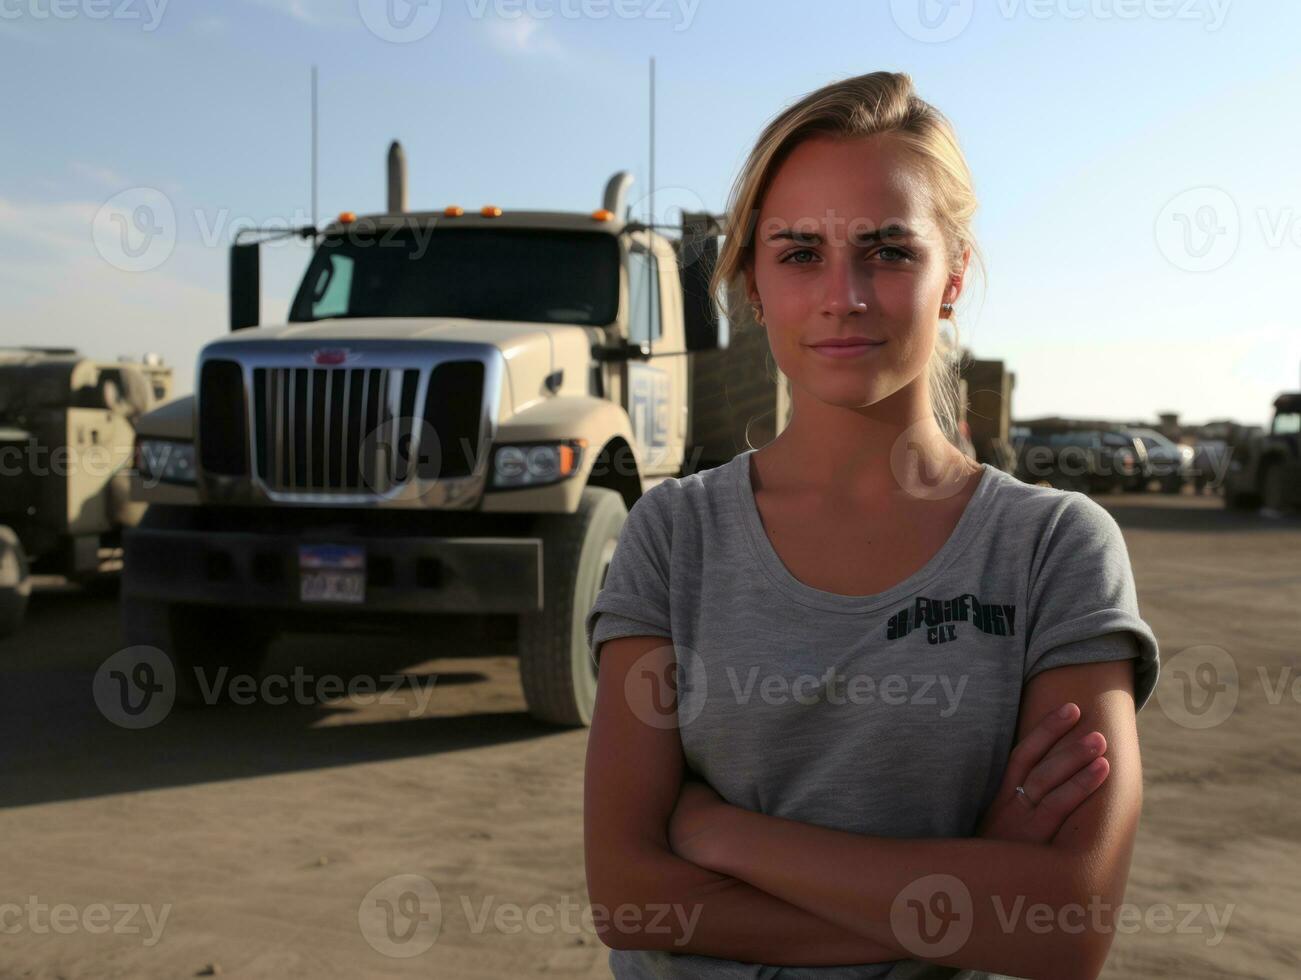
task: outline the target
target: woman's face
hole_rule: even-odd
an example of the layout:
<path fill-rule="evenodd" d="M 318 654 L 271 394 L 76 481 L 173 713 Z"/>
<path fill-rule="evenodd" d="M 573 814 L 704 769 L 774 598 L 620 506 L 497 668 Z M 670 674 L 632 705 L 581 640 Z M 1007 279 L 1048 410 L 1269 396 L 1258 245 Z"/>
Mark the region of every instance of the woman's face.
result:
<path fill-rule="evenodd" d="M 915 163 L 901 146 L 886 136 L 855 139 L 813 137 L 796 146 L 779 167 L 762 203 L 755 234 L 754 263 L 747 271 L 750 298 L 759 300 L 774 360 L 793 385 L 825 403 L 858 408 L 879 402 L 923 376 L 934 345 L 942 303 L 955 301 L 961 282 L 952 283 L 946 246 Z M 842 349 L 838 357 L 817 345 L 850 337 L 866 338 L 870 346 Z"/>

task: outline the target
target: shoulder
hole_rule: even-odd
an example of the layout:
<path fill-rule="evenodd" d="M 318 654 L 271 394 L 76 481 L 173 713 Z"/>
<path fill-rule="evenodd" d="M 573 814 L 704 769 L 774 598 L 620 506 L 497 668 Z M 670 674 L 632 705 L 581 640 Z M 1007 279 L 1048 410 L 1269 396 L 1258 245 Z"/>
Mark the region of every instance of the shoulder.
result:
<path fill-rule="evenodd" d="M 681 477 L 665 477 L 643 493 L 634 504 L 633 511 L 641 510 L 645 519 L 651 519 L 680 532 L 690 532 L 692 528 L 698 529 L 721 507 L 735 504 L 732 467 L 737 464 L 735 460 Z"/>
<path fill-rule="evenodd" d="M 1061 537 L 1091 537 L 1119 535 L 1119 527 L 1111 513 L 1094 499 L 1083 492 L 1029 484 L 1004 471 L 994 470 L 990 475 L 995 481 L 994 492 L 997 502 L 994 512 L 1004 531 L 1011 533 L 1023 542 L 1030 540 L 1042 545 L 1053 539 Z"/>

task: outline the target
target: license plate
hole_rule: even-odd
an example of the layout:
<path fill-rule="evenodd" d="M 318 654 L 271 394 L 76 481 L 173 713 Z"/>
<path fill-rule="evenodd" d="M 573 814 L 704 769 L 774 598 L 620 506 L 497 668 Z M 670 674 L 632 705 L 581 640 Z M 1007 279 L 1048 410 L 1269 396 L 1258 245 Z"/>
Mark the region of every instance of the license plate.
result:
<path fill-rule="evenodd" d="M 327 545 L 299 545 L 299 560 L 300 599 L 305 602 L 363 603 L 365 591 L 365 554 L 362 546 Z"/>

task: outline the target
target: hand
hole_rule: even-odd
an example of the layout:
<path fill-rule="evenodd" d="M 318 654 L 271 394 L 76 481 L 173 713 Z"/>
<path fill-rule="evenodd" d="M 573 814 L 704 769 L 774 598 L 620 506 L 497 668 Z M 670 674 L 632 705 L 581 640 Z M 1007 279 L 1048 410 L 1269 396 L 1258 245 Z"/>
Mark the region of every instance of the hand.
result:
<path fill-rule="evenodd" d="M 1063 738 L 1079 718 L 1079 707 L 1068 701 L 1069 714 L 1063 718 L 1056 710 L 1039 722 L 1013 750 L 999 791 L 980 823 L 976 837 L 1034 843 L 1049 843 L 1066 820 L 1107 778 L 1109 765 L 1102 755 L 1106 748 L 1105 736 L 1095 731 L 1081 737 Z M 1018 785 L 1025 789 L 1024 797 L 1015 791 Z"/>
<path fill-rule="evenodd" d="M 669 839 L 672 850 L 680 857 L 707 868 L 709 835 L 716 825 L 720 809 L 729 805 L 706 783 L 697 779 L 684 779 L 677 802 L 669 822 Z"/>

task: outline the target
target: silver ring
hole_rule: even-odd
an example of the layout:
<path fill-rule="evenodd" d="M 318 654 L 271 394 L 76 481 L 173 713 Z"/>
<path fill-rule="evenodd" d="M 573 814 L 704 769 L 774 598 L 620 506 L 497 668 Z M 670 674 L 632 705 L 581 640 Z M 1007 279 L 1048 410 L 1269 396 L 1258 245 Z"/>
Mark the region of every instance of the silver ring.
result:
<path fill-rule="evenodd" d="M 1030 799 L 1023 786 L 1016 786 L 1016 794 L 1022 799 L 1033 807 L 1034 803 Z"/>

